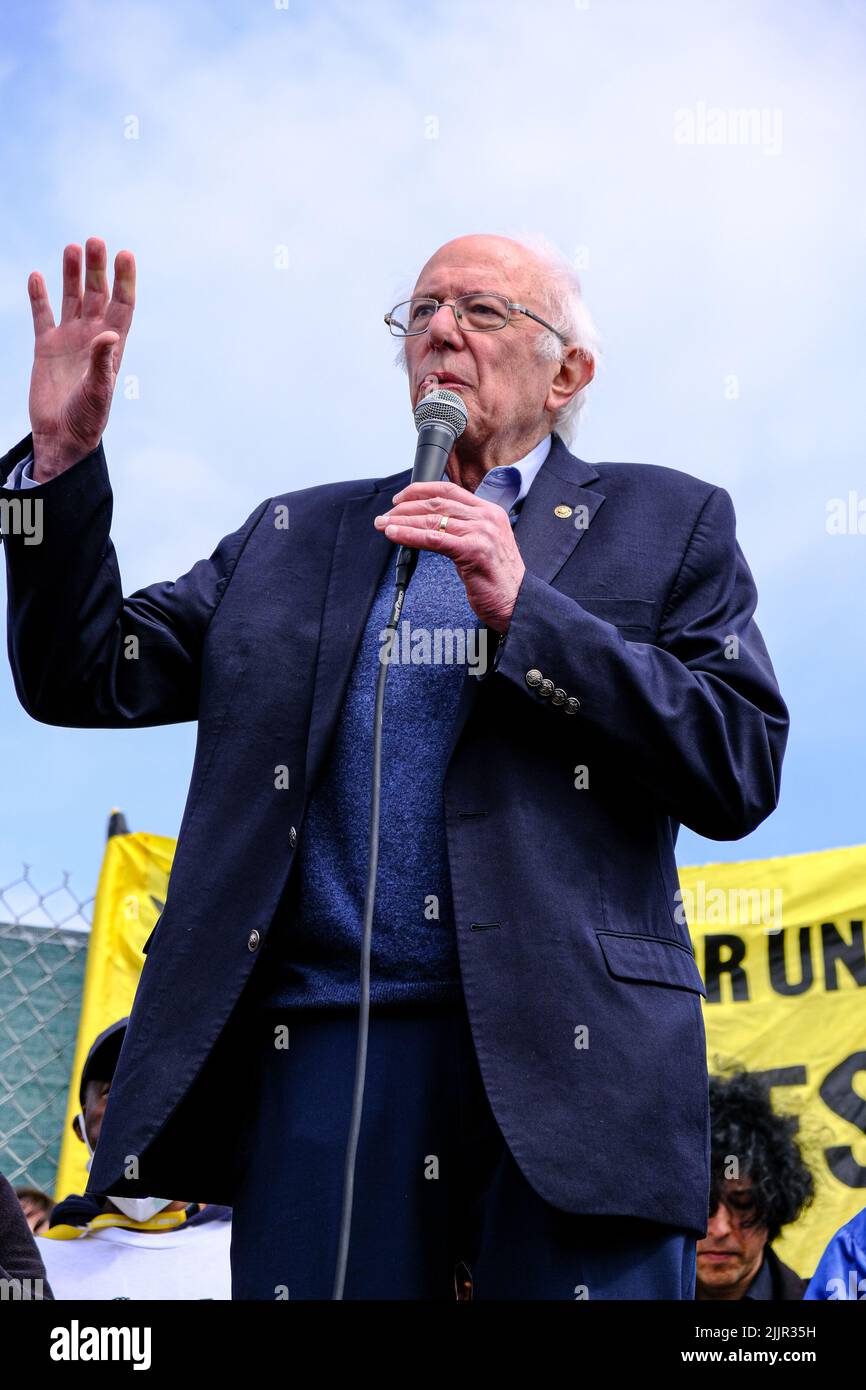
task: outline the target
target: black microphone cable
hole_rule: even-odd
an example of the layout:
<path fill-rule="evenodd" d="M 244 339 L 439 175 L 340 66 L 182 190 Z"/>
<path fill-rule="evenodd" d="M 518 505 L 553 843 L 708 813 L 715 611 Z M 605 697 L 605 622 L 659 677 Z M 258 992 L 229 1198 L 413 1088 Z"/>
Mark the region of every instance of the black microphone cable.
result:
<path fill-rule="evenodd" d="M 337 1260 L 332 1300 L 343 1300 L 350 1239 L 357 1151 L 362 1119 L 368 1045 L 370 998 L 370 960 L 379 846 L 382 729 L 385 687 L 394 637 L 399 623 L 407 588 L 418 562 L 419 549 L 401 545 L 397 557 L 395 597 L 385 631 L 389 634 L 380 661 L 374 707 L 371 804 L 368 858 L 368 874 L 365 895 L 361 949 L 359 1021 L 351 1115 L 344 1166 L 343 1189 Z M 465 405 L 458 393 L 442 390 L 432 392 L 421 401 L 414 413 L 419 436 L 411 481 L 442 481 L 451 449 L 469 420 Z"/>

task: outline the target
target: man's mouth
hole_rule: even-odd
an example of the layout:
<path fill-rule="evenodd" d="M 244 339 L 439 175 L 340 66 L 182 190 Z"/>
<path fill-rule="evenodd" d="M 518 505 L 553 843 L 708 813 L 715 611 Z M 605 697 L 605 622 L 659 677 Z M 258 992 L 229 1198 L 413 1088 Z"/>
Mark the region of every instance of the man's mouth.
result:
<path fill-rule="evenodd" d="M 420 391 L 425 394 L 438 388 L 459 390 L 468 388 L 468 383 L 448 373 L 437 373 L 427 373 L 420 383 Z"/>

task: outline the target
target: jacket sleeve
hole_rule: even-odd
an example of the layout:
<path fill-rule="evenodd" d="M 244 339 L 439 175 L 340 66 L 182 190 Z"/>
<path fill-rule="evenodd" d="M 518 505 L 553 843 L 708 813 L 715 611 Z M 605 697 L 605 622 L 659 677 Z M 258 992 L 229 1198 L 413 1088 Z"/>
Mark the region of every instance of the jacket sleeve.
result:
<path fill-rule="evenodd" d="M 8 587 L 8 649 L 16 691 L 24 709 L 40 722 L 69 727 L 146 727 L 197 718 L 201 661 L 204 636 L 248 538 L 269 505 L 265 500 L 238 530 L 221 540 L 209 559 L 199 561 L 179 579 L 150 585 L 124 598 L 116 554 L 109 535 L 112 512 L 112 494 L 101 440 L 95 451 L 55 478 L 23 492 L 2 487 L 0 493 L 6 512 L 4 534 Z M 5 478 L 30 448 L 29 436 L 0 461 L 0 476 Z M 15 526 L 13 507 L 29 508 L 27 526 Z"/>
<path fill-rule="evenodd" d="M 15 1191 L 5 1177 L 0 1173 L 0 1280 L 29 1281 L 31 1285 L 35 1284 L 37 1292 L 30 1291 L 33 1296 L 53 1301 L 54 1295 L 47 1278 L 44 1263 Z M 41 1296 L 37 1291 L 41 1280 Z"/>
<path fill-rule="evenodd" d="M 699 834 L 718 840 L 737 839 L 753 830 L 776 807 L 789 719 L 764 642 L 753 618 L 757 597 L 754 581 L 736 539 L 734 506 L 725 489 L 715 488 L 697 516 L 653 643 L 626 640 L 615 626 L 587 612 L 579 603 L 527 571 L 521 585 L 509 627 L 494 658 L 495 673 L 519 686 L 532 702 L 547 706 L 547 717 L 562 720 L 564 735 L 583 721 L 666 813 Z M 539 674 L 581 701 L 579 710 L 572 716 L 532 684 Z"/>

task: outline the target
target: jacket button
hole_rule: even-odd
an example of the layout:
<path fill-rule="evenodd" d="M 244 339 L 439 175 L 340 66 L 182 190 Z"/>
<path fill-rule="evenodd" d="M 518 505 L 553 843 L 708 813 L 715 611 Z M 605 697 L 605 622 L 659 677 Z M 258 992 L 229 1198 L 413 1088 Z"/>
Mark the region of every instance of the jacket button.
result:
<path fill-rule="evenodd" d="M 542 680 L 541 684 L 538 688 L 538 693 L 540 697 L 547 698 L 551 697 L 555 688 L 553 681 L 546 678 Z"/>
<path fill-rule="evenodd" d="M 289 840 L 290 846 L 294 848 L 296 844 L 297 838 L 297 833 L 295 827 L 291 825 L 289 833 Z"/>
<path fill-rule="evenodd" d="M 257 929 L 253 929 L 249 935 L 247 944 L 249 951 L 253 952 L 257 950 L 260 944 L 261 938 L 259 931 Z"/>
<path fill-rule="evenodd" d="M 551 701 L 552 705 L 561 706 L 566 703 L 567 697 L 567 693 L 562 687 L 555 687 L 552 696 Z"/>
<path fill-rule="evenodd" d="M 539 687 L 543 679 L 542 674 L 539 669 L 533 668 L 526 672 L 525 676 L 526 684 L 532 688 Z"/>
<path fill-rule="evenodd" d="M 580 707 L 580 701 L 575 697 L 568 697 L 568 698 L 564 707 L 564 713 L 571 714 L 576 714 Z"/>

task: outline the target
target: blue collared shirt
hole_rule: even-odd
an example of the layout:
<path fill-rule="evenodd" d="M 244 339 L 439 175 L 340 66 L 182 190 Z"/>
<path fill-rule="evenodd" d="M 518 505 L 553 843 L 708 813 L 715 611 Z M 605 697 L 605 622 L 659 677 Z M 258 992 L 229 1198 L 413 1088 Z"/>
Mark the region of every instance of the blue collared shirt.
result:
<path fill-rule="evenodd" d="M 475 492 L 476 497 L 498 503 L 509 513 L 516 513 L 511 517 L 514 521 L 534 479 L 548 455 L 551 445 L 552 436 L 548 434 L 523 458 L 511 465 L 500 465 L 487 472 Z"/>

